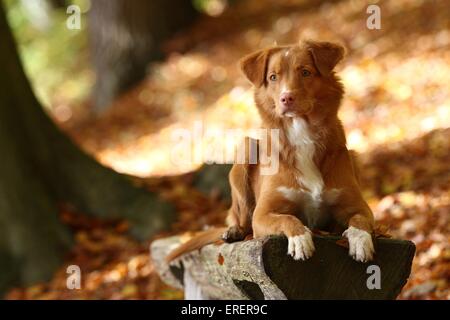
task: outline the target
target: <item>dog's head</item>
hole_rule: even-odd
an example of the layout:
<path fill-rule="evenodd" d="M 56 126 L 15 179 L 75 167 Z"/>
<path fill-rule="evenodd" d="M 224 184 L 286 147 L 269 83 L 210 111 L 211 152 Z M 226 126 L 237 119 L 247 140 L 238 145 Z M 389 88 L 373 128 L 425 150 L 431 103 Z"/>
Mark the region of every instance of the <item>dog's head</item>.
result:
<path fill-rule="evenodd" d="M 259 107 L 264 109 L 262 111 L 276 118 L 309 116 L 320 113 L 336 112 L 337 106 L 330 107 L 336 110 L 323 110 L 330 104 L 328 100 L 337 101 L 338 105 L 343 92 L 341 85 L 333 70 L 336 65 L 344 56 L 344 48 L 340 45 L 328 42 L 305 41 L 297 45 L 287 46 L 278 46 L 258 51 L 243 58 L 240 63 L 241 68 L 243 72 L 256 88 L 256 99 Z"/>

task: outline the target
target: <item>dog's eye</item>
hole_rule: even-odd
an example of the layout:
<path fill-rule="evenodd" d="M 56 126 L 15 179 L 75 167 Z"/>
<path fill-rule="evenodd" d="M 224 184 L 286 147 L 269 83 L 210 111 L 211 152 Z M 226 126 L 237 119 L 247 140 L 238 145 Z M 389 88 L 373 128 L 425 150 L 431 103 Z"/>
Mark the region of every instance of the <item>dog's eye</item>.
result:
<path fill-rule="evenodd" d="M 271 82 L 272 81 L 276 81 L 277 79 L 277 78 L 276 74 L 271 74 L 269 78 Z"/>
<path fill-rule="evenodd" d="M 302 75 L 303 77 L 307 77 L 311 75 L 311 72 L 309 70 L 305 69 L 302 70 Z"/>

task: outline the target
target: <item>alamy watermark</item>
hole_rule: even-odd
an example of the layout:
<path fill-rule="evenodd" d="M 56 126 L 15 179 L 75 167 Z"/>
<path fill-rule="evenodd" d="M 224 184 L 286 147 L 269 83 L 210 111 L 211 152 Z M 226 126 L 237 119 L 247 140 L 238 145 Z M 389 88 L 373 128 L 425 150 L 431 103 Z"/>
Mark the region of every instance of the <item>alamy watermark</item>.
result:
<path fill-rule="evenodd" d="M 380 6 L 372 4 L 374 5 L 369 5 L 366 10 L 366 14 L 370 14 L 366 21 L 366 25 L 369 30 L 373 30 L 375 29 L 380 30 L 381 28 L 381 11 Z"/>
<path fill-rule="evenodd" d="M 369 265 L 366 270 L 366 273 L 371 275 L 367 278 L 366 285 L 369 290 L 379 289 L 378 290 L 382 289 L 381 288 L 381 270 L 379 266 L 377 265 Z"/>
<path fill-rule="evenodd" d="M 172 135 L 172 140 L 174 143 L 171 153 L 171 161 L 174 165 L 179 166 L 207 163 L 230 164 L 228 163 L 241 164 L 260 164 L 261 175 L 273 175 L 277 173 L 279 168 L 279 152 L 280 138 L 279 129 L 251 129 L 247 130 L 237 129 L 206 129 L 201 121 L 196 121 L 191 129 L 179 128 L 173 130 Z M 223 141 L 237 141 L 245 136 L 252 137 L 249 144 L 243 143 L 238 143 L 233 147 L 228 147 Z"/>
<path fill-rule="evenodd" d="M 66 27 L 70 30 L 80 30 L 81 28 L 81 10 L 79 6 L 77 5 L 69 5 L 67 8 L 66 13 L 69 15 L 66 21 Z"/>
<path fill-rule="evenodd" d="M 66 272 L 68 276 L 66 280 L 66 285 L 67 289 L 72 290 L 77 289 L 81 289 L 81 270 L 79 266 L 77 265 L 69 265 L 66 270 Z"/>

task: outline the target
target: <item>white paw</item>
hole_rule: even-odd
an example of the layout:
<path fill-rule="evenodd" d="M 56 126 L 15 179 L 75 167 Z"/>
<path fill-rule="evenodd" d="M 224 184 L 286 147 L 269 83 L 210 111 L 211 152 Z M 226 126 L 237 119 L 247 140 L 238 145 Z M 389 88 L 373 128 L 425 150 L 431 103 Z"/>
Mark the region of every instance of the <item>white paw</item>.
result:
<path fill-rule="evenodd" d="M 296 260 L 305 260 L 311 257 L 315 250 L 314 244 L 312 239 L 311 232 L 308 228 L 305 227 L 306 231 L 304 234 L 291 237 L 288 237 L 288 255 L 290 255 Z"/>
<path fill-rule="evenodd" d="M 349 255 L 357 261 L 363 262 L 367 262 L 373 259 L 374 252 L 374 248 L 371 235 L 366 231 L 351 226 L 346 230 L 344 231 L 343 235 L 348 239 L 349 245 Z"/>

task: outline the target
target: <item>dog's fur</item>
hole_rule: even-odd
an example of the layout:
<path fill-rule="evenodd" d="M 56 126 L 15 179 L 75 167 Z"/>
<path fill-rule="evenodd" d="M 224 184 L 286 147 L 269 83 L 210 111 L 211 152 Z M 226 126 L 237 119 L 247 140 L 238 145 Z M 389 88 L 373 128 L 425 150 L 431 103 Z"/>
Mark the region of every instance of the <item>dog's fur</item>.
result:
<path fill-rule="evenodd" d="M 355 260 L 365 262 L 373 259 L 374 250 L 371 236 L 374 225 L 373 215 L 362 196 L 352 153 L 347 148 L 343 127 L 337 115 L 343 94 L 343 86 L 333 70 L 337 63 L 343 58 L 344 50 L 342 46 L 328 42 L 304 41 L 297 45 L 278 46 L 255 52 L 243 58 L 240 64 L 242 71 L 255 87 L 255 102 L 261 116 L 263 127 L 267 129 L 280 129 L 280 161 L 278 174 L 270 175 L 260 175 L 260 164 L 234 164 L 229 177 L 232 190 L 232 203 L 227 220 L 228 228 L 211 229 L 192 239 L 170 253 L 166 260 L 171 260 L 186 252 L 196 249 L 220 239 L 230 242 L 242 240 L 251 233 L 257 238 L 275 234 L 282 234 L 288 237 L 288 253 L 295 259 L 308 259 L 315 251 L 310 229 L 319 229 L 334 232 L 342 232 L 349 242 L 349 253 Z M 250 147 L 250 138 L 245 141 Z"/>

